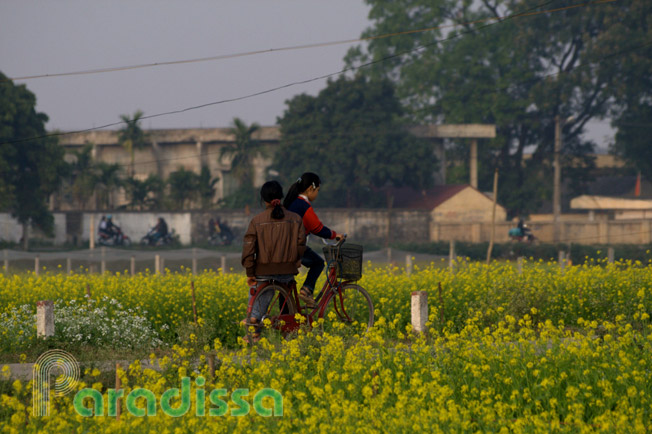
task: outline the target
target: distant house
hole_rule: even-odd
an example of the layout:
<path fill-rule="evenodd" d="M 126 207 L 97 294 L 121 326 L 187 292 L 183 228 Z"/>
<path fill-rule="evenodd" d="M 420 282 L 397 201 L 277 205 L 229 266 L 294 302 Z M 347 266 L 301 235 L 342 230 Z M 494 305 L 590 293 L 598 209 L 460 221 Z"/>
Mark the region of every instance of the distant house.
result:
<path fill-rule="evenodd" d="M 468 184 L 461 185 L 440 185 L 427 190 L 419 191 L 409 188 L 398 188 L 391 191 L 393 198 L 393 208 L 402 209 L 421 209 L 430 211 L 433 222 L 491 222 L 492 218 L 493 200 L 485 194 Z M 507 214 L 505 208 L 497 203 L 496 210 L 496 222 L 505 222 Z"/>
<path fill-rule="evenodd" d="M 611 220 L 651 219 L 652 219 L 652 199 L 637 199 L 621 197 L 614 197 L 587 195 L 582 195 L 571 200 L 570 205 L 572 209 L 577 210 L 589 211 L 589 221 L 606 219 Z"/>

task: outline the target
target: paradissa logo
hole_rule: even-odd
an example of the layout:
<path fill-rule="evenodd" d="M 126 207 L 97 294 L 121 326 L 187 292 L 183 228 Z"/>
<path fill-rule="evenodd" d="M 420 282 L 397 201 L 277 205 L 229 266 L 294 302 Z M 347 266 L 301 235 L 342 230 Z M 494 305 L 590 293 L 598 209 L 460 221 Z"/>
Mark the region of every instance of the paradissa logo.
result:
<path fill-rule="evenodd" d="M 172 417 L 179 417 L 185 415 L 191 408 L 191 379 L 184 376 L 181 380 L 181 390 L 174 388 L 168 389 L 160 397 L 160 407 L 163 413 Z M 157 402 L 155 394 L 150 390 L 143 388 L 135 388 L 126 397 L 126 408 L 129 413 L 137 417 L 157 415 Z M 260 390 L 254 395 L 253 402 L 254 411 L 263 417 L 275 416 L 283 416 L 283 398 L 281 393 L 275 389 L 265 388 Z M 97 389 L 86 388 L 79 391 L 74 398 L 74 407 L 78 414 L 84 417 L 99 416 L 104 416 L 104 398 Z M 208 410 L 208 416 L 225 416 L 229 410 L 227 402 L 221 398 L 228 396 L 227 389 L 213 389 L 208 396 L 209 400 L 212 405 Z M 250 404 L 243 398 L 249 395 L 249 389 L 235 389 L 231 394 L 231 400 L 237 407 L 232 408 L 230 412 L 231 416 L 244 416 L 250 413 Z M 206 380 L 200 376 L 195 379 L 196 386 L 195 393 L 196 399 L 195 416 L 206 416 L 206 392 L 203 388 Z M 108 389 L 108 416 L 116 416 L 117 400 L 124 397 L 124 389 Z M 271 398 L 273 403 L 272 408 L 266 407 L 262 400 L 267 397 Z M 179 397 L 177 407 L 172 407 L 171 400 Z M 84 400 L 93 402 L 92 406 L 87 408 L 84 404 Z M 138 402 L 138 398 L 143 398 Z"/>

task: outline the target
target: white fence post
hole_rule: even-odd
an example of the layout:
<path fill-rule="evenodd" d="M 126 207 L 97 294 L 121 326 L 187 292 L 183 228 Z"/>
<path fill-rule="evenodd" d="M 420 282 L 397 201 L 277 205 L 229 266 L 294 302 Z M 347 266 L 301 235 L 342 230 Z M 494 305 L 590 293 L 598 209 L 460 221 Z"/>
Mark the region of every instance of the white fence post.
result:
<path fill-rule="evenodd" d="M 426 323 L 428 319 L 428 315 L 427 292 L 423 291 L 413 291 L 411 294 L 411 321 L 414 332 L 421 333 L 426 332 Z"/>
<path fill-rule="evenodd" d="M 412 258 L 410 254 L 406 255 L 406 272 L 407 276 L 411 276 L 412 272 L 413 265 L 412 262 Z"/>
<path fill-rule="evenodd" d="M 449 255 L 449 268 L 450 272 L 454 272 L 454 264 L 456 257 L 455 246 L 455 242 L 454 240 L 450 240 Z"/>
<path fill-rule="evenodd" d="M 54 304 L 52 300 L 47 300 L 43 301 L 37 301 L 37 337 L 48 337 L 54 335 Z"/>
<path fill-rule="evenodd" d="M 221 266 L 222 274 L 226 274 L 226 256 L 222 255 L 224 256 L 221 256 Z"/>

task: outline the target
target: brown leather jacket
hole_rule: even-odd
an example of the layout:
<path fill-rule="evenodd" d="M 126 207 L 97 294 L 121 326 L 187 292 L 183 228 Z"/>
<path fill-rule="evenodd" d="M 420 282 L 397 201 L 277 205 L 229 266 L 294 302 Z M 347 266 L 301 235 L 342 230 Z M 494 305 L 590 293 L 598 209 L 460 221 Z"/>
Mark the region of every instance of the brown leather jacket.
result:
<path fill-rule="evenodd" d="M 268 207 L 265 211 L 255 216 L 251 221 L 245 235 L 244 240 L 241 263 L 245 267 L 247 276 L 282 274 L 298 274 L 301 259 L 306 249 L 306 234 L 300 216 L 283 208 L 285 215 L 283 219 L 278 220 L 271 218 L 272 207 Z"/>

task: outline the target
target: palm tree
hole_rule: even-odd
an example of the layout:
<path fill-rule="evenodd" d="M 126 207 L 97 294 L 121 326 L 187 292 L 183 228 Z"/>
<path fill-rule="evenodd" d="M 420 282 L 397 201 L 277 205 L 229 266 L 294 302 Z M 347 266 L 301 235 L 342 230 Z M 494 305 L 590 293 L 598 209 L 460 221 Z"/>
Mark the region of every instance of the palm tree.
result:
<path fill-rule="evenodd" d="M 92 153 L 93 143 L 86 143 L 81 150 L 71 152 L 75 157 L 75 161 L 69 163 L 69 190 L 72 195 L 72 198 L 79 208 L 86 208 L 87 202 L 93 195 L 96 188 L 94 172 L 95 172 L 95 164 L 92 158 Z"/>
<path fill-rule="evenodd" d="M 128 115 L 121 115 L 120 117 L 125 125 L 122 129 L 119 130 L 118 142 L 130 155 L 130 177 L 134 176 L 134 168 L 135 150 L 143 149 L 148 144 L 148 136 L 140 127 L 140 121 L 144 114 L 141 110 L 137 110 L 131 119 Z"/>
<path fill-rule="evenodd" d="M 187 201 L 191 204 L 197 199 L 198 193 L 199 175 L 180 166 L 177 171 L 170 173 L 167 182 L 170 188 L 169 197 L 175 210 L 180 210 L 184 209 Z"/>
<path fill-rule="evenodd" d="M 248 126 L 242 120 L 236 117 L 233 121 L 233 127 L 228 131 L 236 137 L 234 143 L 226 146 L 221 149 L 220 160 L 225 156 L 231 156 L 231 172 L 238 181 L 240 187 L 249 186 L 253 186 L 253 166 L 252 159 L 258 155 L 263 155 L 263 151 L 262 144 L 258 141 L 252 139 L 252 135 L 261 128 L 256 122 Z"/>
<path fill-rule="evenodd" d="M 96 164 L 95 179 L 96 188 L 100 189 L 98 195 L 100 207 L 106 208 L 111 208 L 113 204 L 112 201 L 112 191 L 122 186 L 122 180 L 119 173 L 121 168 L 120 164 L 115 163 L 111 164 L 104 162 L 100 162 Z"/>
<path fill-rule="evenodd" d="M 142 181 L 132 177 L 125 179 L 125 187 L 130 199 L 129 206 L 133 209 L 137 209 L 141 211 L 145 209 L 154 207 L 158 205 L 158 198 L 159 194 L 163 189 L 163 182 L 156 174 L 150 174 L 147 179 Z"/>
<path fill-rule="evenodd" d="M 219 179 L 218 177 L 212 178 L 210 169 L 206 166 L 202 166 L 202 168 L 198 180 L 198 194 L 200 201 L 202 209 L 207 209 L 211 207 L 212 203 L 216 190 L 215 186 Z"/>

